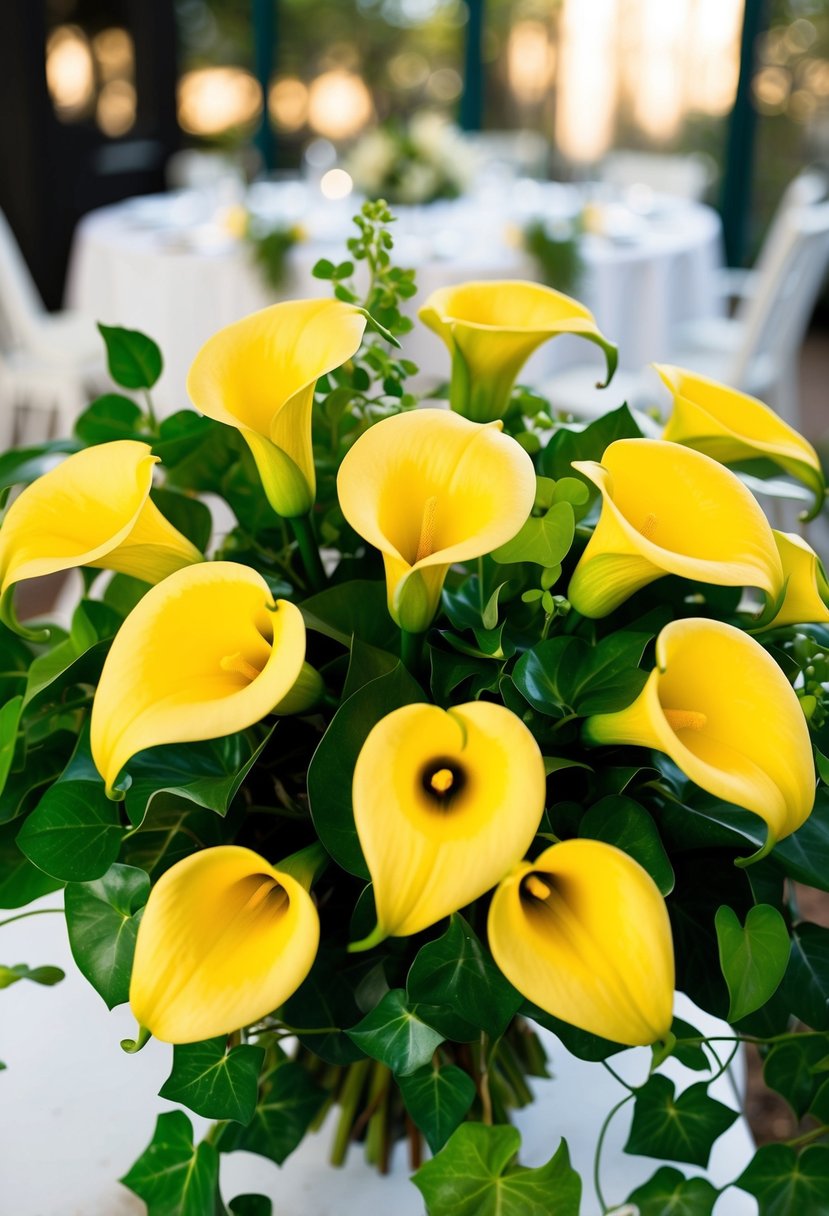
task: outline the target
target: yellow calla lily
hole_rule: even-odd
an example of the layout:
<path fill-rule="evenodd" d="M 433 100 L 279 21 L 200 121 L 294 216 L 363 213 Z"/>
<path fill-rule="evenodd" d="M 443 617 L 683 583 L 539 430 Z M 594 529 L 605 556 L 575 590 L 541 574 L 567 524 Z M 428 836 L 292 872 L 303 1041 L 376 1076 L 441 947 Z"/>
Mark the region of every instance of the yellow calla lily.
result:
<path fill-rule="evenodd" d="M 776 628 L 784 625 L 813 623 L 829 624 L 829 579 L 817 554 L 799 535 L 772 530 L 780 554 L 785 580 L 785 595 L 774 616 L 767 622 L 760 624 L 763 629 Z"/>
<path fill-rule="evenodd" d="M 267 499 L 278 514 L 290 518 L 305 515 L 313 505 L 317 488 L 312 446 L 311 421 L 314 389 L 318 379 L 346 362 L 360 348 L 367 317 L 356 307 L 337 300 L 313 299 L 278 303 L 251 315 L 217 332 L 200 350 L 191 366 L 186 387 L 193 403 L 204 415 L 238 429 L 253 454 Z"/>
<path fill-rule="evenodd" d="M 266 1016 L 285 1002 L 303 982 L 315 959 L 319 938 L 318 914 L 311 896 L 292 874 L 275 867 L 250 849 L 230 845 L 205 849 L 174 864 L 154 885 L 139 925 L 129 995 L 131 1008 L 140 1025 L 165 1043 L 190 1043 L 233 1032 Z"/>
<path fill-rule="evenodd" d="M 590 311 L 577 301 L 546 286 L 529 281 L 479 281 L 441 288 L 432 293 L 419 312 L 420 319 L 444 341 L 452 357 L 450 400 L 452 409 L 476 422 L 487 422 L 503 416 L 517 375 L 530 355 L 543 343 L 563 333 L 578 335 L 602 347 L 607 366 L 606 385 L 613 376 L 617 362 L 617 348 L 602 335 Z"/>
<path fill-rule="evenodd" d="M 808 728 L 797 695 L 772 657 L 754 639 L 733 626 L 718 621 L 693 618 L 671 622 L 659 634 L 656 645 L 656 665 L 639 697 L 625 710 L 588 717 L 584 729 L 586 740 L 595 744 L 625 743 L 649 747 L 667 754 L 690 780 L 720 799 L 751 811 L 764 820 L 769 830 L 763 853 L 803 824 L 811 812 L 815 795 L 815 771 Z"/>
<path fill-rule="evenodd" d="M 180 568 L 204 560 L 195 546 L 169 523 L 150 499 L 153 467 L 158 461 L 147 444 L 127 439 L 102 444 L 74 453 L 25 488 L 7 510 L 0 532 L 0 617 L 9 627 L 38 638 L 17 624 L 11 594 L 15 583 L 81 566 L 90 566 L 124 573 L 148 582 L 158 582 Z"/>
<path fill-rule="evenodd" d="M 374 425 L 358 439 L 341 464 L 337 484 L 339 500 L 346 519 L 362 538 L 382 552 L 386 572 L 389 612 L 402 629 L 412 633 L 424 632 L 435 615 L 447 571 L 453 563 L 467 561 L 491 551 L 514 537 L 531 513 L 537 484 L 531 459 L 515 440 L 501 432 L 501 422 L 480 425 L 442 409 L 423 409 L 393 416 Z"/>
<path fill-rule="evenodd" d="M 544 808 L 546 785 L 544 762 L 534 738 L 522 721 L 504 706 L 480 701 L 444 710 L 433 705 L 417 704 L 400 708 L 382 719 L 370 732 L 357 760 L 353 781 L 353 807 L 359 839 L 373 882 L 378 927 L 358 948 L 367 948 L 388 937 L 413 935 L 479 897 L 492 887 L 526 851 L 539 825 Z"/>
<path fill-rule="evenodd" d="M 290 712 L 297 712 L 295 686 L 300 678 L 318 687 L 319 676 L 305 665 L 305 627 L 299 608 L 285 600 L 274 602 L 264 578 L 251 568 L 231 562 L 211 562 L 181 570 L 147 593 L 124 621 L 106 658 L 94 700 L 91 721 L 91 756 L 112 797 L 118 775 L 134 754 L 156 745 L 219 738 L 244 729 L 261 720 L 291 694 Z"/>
<path fill-rule="evenodd" d="M 712 380 L 675 366 L 654 364 L 655 369 L 673 396 L 673 410 L 663 433 L 663 439 L 687 445 L 725 463 L 761 457 L 771 460 L 792 476 L 806 484 L 815 494 L 815 504 L 805 518 L 815 518 L 825 502 L 826 484 L 817 452 L 809 442 L 760 400 Z"/>
<path fill-rule="evenodd" d="M 783 591 L 783 571 L 770 527 L 757 501 L 736 475 L 711 458 L 692 449 L 660 440 L 631 439 L 615 441 L 606 449 L 601 462 L 573 461 L 573 466 L 599 488 L 603 502 L 599 520 L 573 575 L 566 595 L 577 611 L 588 617 L 604 617 L 638 589 L 669 573 L 711 584 L 760 587 L 773 602 Z"/>
<path fill-rule="evenodd" d="M 494 959 L 506 978 L 529 1000 L 552 1015 L 583 1030 L 625 1045 L 649 1045 L 668 1036 L 672 1020 L 674 981 L 673 945 L 667 909 L 658 888 L 643 868 L 627 854 L 604 842 L 575 838 L 550 847 L 531 862 L 522 862 L 499 886 L 492 900 L 488 921 L 488 938 Z"/>

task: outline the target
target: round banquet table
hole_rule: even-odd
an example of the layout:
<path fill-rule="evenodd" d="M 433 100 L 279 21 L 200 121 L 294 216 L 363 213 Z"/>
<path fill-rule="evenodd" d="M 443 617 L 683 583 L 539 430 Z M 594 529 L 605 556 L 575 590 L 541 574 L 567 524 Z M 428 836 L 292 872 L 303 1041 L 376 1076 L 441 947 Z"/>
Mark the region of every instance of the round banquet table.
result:
<path fill-rule="evenodd" d="M 228 231 L 228 198 L 215 189 L 135 198 L 88 214 L 75 231 L 67 288 L 67 304 L 105 323 L 143 330 L 160 343 L 166 367 L 154 395 L 162 414 L 186 406 L 186 372 L 199 347 L 216 330 L 278 299 L 326 295 L 331 285 L 312 278 L 311 269 L 321 256 L 342 261 L 359 199 L 325 200 L 316 187 L 297 181 L 261 182 L 249 188 L 244 204 L 254 213 L 282 223 L 299 222 L 308 237 L 289 251 L 281 290 L 269 290 L 251 259 L 250 249 Z M 721 263 L 721 228 L 716 212 L 704 205 L 640 192 L 639 197 L 589 202 L 590 230 L 581 237 L 582 276 L 575 294 L 592 310 L 602 331 L 620 346 L 620 366 L 634 371 L 649 361 L 666 357 L 676 325 L 717 311 L 717 273 Z M 516 231 L 532 218 L 565 223 L 583 212 L 589 187 L 518 180 L 453 201 L 396 209 L 395 256 L 400 265 L 416 267 L 419 291 L 410 313 L 435 288 L 472 279 L 538 278 L 536 266 L 521 249 Z M 543 347 L 529 362 L 521 380 L 531 384 L 574 362 L 602 362 L 598 349 L 567 335 Z M 437 337 L 419 323 L 404 342 L 404 352 L 435 382 L 448 377 L 448 356 Z"/>

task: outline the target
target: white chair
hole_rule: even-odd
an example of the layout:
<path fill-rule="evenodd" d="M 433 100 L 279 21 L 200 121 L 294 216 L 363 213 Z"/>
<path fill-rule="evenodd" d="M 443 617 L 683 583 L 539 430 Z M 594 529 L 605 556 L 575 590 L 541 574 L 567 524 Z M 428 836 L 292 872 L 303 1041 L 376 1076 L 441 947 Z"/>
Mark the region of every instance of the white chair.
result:
<path fill-rule="evenodd" d="M 678 330 L 675 344 L 671 350 L 654 351 L 654 359 L 685 367 L 760 398 L 775 409 L 791 426 L 799 427 L 798 355 L 829 261 L 829 202 L 788 208 L 778 221 L 759 262 L 753 291 L 742 300 L 735 317 L 710 318 Z M 573 368 L 545 383 L 543 389 L 555 408 L 582 418 L 594 418 L 621 400 L 645 409 L 659 402 L 649 380 L 644 374 L 620 373 L 606 392 L 594 389 L 599 363 Z"/>
<path fill-rule="evenodd" d="M 46 310 L 17 243 L 4 215 L 0 211 L 0 441 L 3 445 L 45 437 L 52 431 L 68 433 L 77 414 L 88 399 L 107 384 L 103 343 L 92 318 L 70 311 L 51 313 Z M 32 426 L 36 419 L 24 417 L 28 411 L 39 415 L 40 426 Z"/>

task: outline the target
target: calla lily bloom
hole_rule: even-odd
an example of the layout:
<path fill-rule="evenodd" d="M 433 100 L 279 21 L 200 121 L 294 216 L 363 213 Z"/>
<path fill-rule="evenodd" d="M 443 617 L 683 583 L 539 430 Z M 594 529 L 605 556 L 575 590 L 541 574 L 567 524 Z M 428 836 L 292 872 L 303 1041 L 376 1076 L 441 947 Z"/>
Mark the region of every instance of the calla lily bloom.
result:
<path fill-rule="evenodd" d="M 390 614 L 405 631 L 416 633 L 426 630 L 435 614 L 449 566 L 486 554 L 514 537 L 531 513 L 537 484 L 531 459 L 516 441 L 502 433 L 500 421 L 483 426 L 444 410 L 424 409 L 393 416 L 374 425 L 358 439 L 341 464 L 337 485 L 340 504 L 347 522 L 369 543 L 379 549 L 384 557 Z"/>
<path fill-rule="evenodd" d="M 547 340 L 565 333 L 579 336 L 602 347 L 607 363 L 606 384 L 613 376 L 617 361 L 617 348 L 602 335 L 588 309 L 574 299 L 539 283 L 520 281 L 482 281 L 441 288 L 433 292 L 419 312 L 420 319 L 444 341 L 452 357 L 450 403 L 453 410 L 479 423 L 503 417 L 515 379 L 529 356 Z"/>
<path fill-rule="evenodd" d="M 165 519 L 150 498 L 153 468 L 158 461 L 147 444 L 129 439 L 100 444 L 73 454 L 29 485 L 9 507 L 0 529 L 0 618 L 12 628 L 27 633 L 15 620 L 11 593 L 15 583 L 81 566 L 91 566 L 124 573 L 148 582 L 158 582 L 180 568 L 203 560 L 201 553 Z"/>
<path fill-rule="evenodd" d="M 780 627 L 785 625 L 814 623 L 829 624 L 829 579 L 817 554 L 799 535 L 780 532 L 774 529 L 773 534 L 778 547 L 786 580 L 784 597 L 775 614 L 769 621 L 760 623 L 763 629 Z"/>
<path fill-rule="evenodd" d="M 176 863 L 164 873 L 152 890 L 139 926 L 129 996 L 131 1008 L 140 1025 L 160 1040 L 171 1043 L 192 1043 L 232 1032 L 257 1021 L 283 1004 L 303 982 L 315 959 L 319 938 L 319 922 L 315 905 L 307 890 L 289 872 L 276 868 L 252 850 L 236 846 L 207 848 Z"/>
<path fill-rule="evenodd" d="M 573 461 L 573 466 L 599 488 L 603 499 L 600 519 L 571 579 L 567 596 L 577 611 L 588 617 L 604 617 L 638 589 L 665 575 L 672 574 L 711 584 L 760 587 L 773 602 L 782 592 L 783 572 L 771 529 L 757 501 L 737 476 L 711 458 L 689 448 L 659 440 L 631 439 L 615 441 L 606 449 L 601 462 Z"/>
<path fill-rule="evenodd" d="M 524 861 L 499 885 L 491 904 L 488 922 L 489 944 L 496 962 L 507 979 L 529 1000 L 550 1014 L 592 1034 L 626 1045 L 647 1045 L 666 1038 L 671 1028 L 674 986 L 674 958 L 669 918 L 660 891 L 645 870 L 626 853 L 604 842 L 575 838 L 548 848 L 532 862 Z"/>
<path fill-rule="evenodd" d="M 313 505 L 317 488 L 311 436 L 313 395 L 317 380 L 350 359 L 359 349 L 367 319 L 358 308 L 337 300 L 315 299 L 279 303 L 251 315 L 219 331 L 199 350 L 188 374 L 187 389 L 194 406 L 207 416 L 238 429 L 253 454 L 267 499 L 278 514 L 288 518 L 306 515 Z"/>
<path fill-rule="evenodd" d="M 717 621 L 691 618 L 670 623 L 659 634 L 656 645 L 656 665 L 639 697 L 625 710 L 588 717 L 584 728 L 586 740 L 595 744 L 635 744 L 664 752 L 697 785 L 724 801 L 752 811 L 765 821 L 769 831 L 763 853 L 803 824 L 811 812 L 815 795 L 815 771 L 808 728 L 797 695 L 772 657 L 754 639 L 733 626 Z"/>
<path fill-rule="evenodd" d="M 690 446 L 724 463 L 763 457 L 776 463 L 787 473 L 806 484 L 815 494 L 815 503 L 807 518 L 814 518 L 822 509 L 826 493 L 825 479 L 817 453 L 809 442 L 760 400 L 687 370 L 669 365 L 653 365 L 673 397 L 673 409 L 662 438 Z"/>
<path fill-rule="evenodd" d="M 353 807 L 359 839 L 373 881 L 377 929 L 355 948 L 365 949 L 388 937 L 414 934 L 478 898 L 491 888 L 526 851 L 537 829 L 544 809 L 546 784 L 544 762 L 534 738 L 522 721 L 504 706 L 480 701 L 445 710 L 433 705 L 417 704 L 401 707 L 381 720 L 370 732 L 357 760 L 353 781 Z"/>
<path fill-rule="evenodd" d="M 91 721 L 91 753 L 112 797 L 119 773 L 135 753 L 157 745 L 222 737 L 254 725 L 290 695 L 289 710 L 297 713 L 296 682 L 318 686 L 318 676 L 308 668 L 304 674 L 305 628 L 300 609 L 285 600 L 274 601 L 263 577 L 249 567 L 229 562 L 210 562 L 179 571 L 146 594 L 124 621 L 106 658 L 94 700 Z"/>

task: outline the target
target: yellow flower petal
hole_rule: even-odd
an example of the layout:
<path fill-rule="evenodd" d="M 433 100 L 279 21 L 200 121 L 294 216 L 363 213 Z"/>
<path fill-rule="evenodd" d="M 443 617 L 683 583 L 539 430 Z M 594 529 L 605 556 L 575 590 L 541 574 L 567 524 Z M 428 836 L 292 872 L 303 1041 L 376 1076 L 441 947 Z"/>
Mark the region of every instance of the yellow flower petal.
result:
<path fill-rule="evenodd" d="M 119 774 L 132 756 L 144 749 L 163 744 L 218 738 L 242 730 L 264 718 L 290 693 L 304 666 L 305 626 L 298 607 L 281 599 L 275 605 L 264 578 L 248 567 L 229 562 L 211 562 L 181 570 L 147 593 L 124 621 L 107 656 L 95 696 L 91 722 L 91 750 L 96 765 L 111 795 Z"/>
<path fill-rule="evenodd" d="M 576 610 L 588 617 L 604 617 L 637 590 L 667 573 L 717 585 L 759 587 L 774 601 L 782 592 L 783 572 L 771 529 L 757 501 L 737 477 L 714 460 L 694 450 L 660 440 L 630 439 L 613 442 L 605 451 L 601 463 L 573 461 L 573 466 L 598 487 L 603 497 L 600 519 L 571 579 L 567 595 Z"/>
<path fill-rule="evenodd" d="M 160 1040 L 172 1043 L 190 1043 L 229 1033 L 258 1021 L 284 1003 L 302 983 L 314 962 L 319 938 L 318 916 L 311 896 L 295 878 L 271 865 L 255 852 L 234 845 L 205 849 L 177 863 L 162 876 L 152 890 L 139 927 L 130 988 L 130 1006 L 139 1023 Z"/>
<path fill-rule="evenodd" d="M 829 624 L 829 580 L 819 557 L 799 535 L 772 530 L 778 548 L 786 581 L 785 595 L 774 616 L 768 621 L 761 624 L 762 629 L 778 628 L 785 625 L 814 623 Z"/>
<path fill-rule="evenodd" d="M 469 282 L 435 290 L 418 313 L 421 320 L 444 340 L 452 357 L 450 400 L 452 409 L 478 422 L 487 422 L 504 415 L 514 381 L 530 354 L 547 340 L 564 333 L 578 335 L 600 346 L 607 357 L 607 384 L 614 374 L 618 349 L 601 334 L 590 311 L 577 301 L 541 284 L 522 281 Z"/>
<path fill-rule="evenodd" d="M 674 985 L 674 962 L 670 924 L 663 899 L 651 877 L 627 853 L 602 842 L 580 839 L 555 844 L 532 862 L 523 862 L 500 884 L 492 900 L 488 923 L 489 944 L 496 962 L 506 977 L 526 998 L 550 1014 L 589 1032 L 626 1045 L 647 1045 L 665 1037 L 671 1027 Z"/>
<path fill-rule="evenodd" d="M 669 623 L 657 639 L 657 665 L 639 697 L 625 710 L 593 716 L 585 723 L 586 740 L 597 744 L 622 743 L 639 744 L 665 753 L 696 784 L 722 800 L 758 814 L 768 826 L 768 848 L 800 827 L 812 811 L 815 793 L 815 772 L 808 728 L 797 695 L 772 657 L 751 637 L 731 625 L 712 620 L 688 619 Z"/>
<path fill-rule="evenodd" d="M 815 494 L 815 504 L 807 518 L 814 518 L 824 505 L 826 491 L 825 480 L 817 452 L 808 441 L 760 400 L 684 369 L 668 365 L 654 365 L 661 378 L 673 395 L 673 410 L 663 433 L 663 439 L 691 446 L 724 463 L 763 457 L 776 463 L 786 472 L 805 483 Z"/>
<path fill-rule="evenodd" d="M 367 318 L 355 307 L 336 300 L 316 299 L 280 303 L 253 314 L 219 331 L 200 349 L 189 372 L 187 388 L 195 407 L 207 416 L 238 429 L 254 456 L 265 493 L 274 510 L 284 517 L 305 515 L 314 504 L 316 483 L 311 434 L 311 419 L 315 381 L 351 358 L 360 347 Z"/>
<path fill-rule="evenodd" d="M 479 701 L 445 711 L 433 705 L 416 704 L 393 711 L 372 729 L 360 753 L 353 778 L 353 804 L 358 835 L 373 882 L 378 928 L 366 943 L 416 933 L 476 899 L 492 887 L 526 851 L 538 827 L 544 807 L 546 784 L 543 759 L 533 736 L 517 716 L 502 706 Z"/>
<path fill-rule="evenodd" d="M 18 582 L 85 565 L 117 571 L 155 583 L 183 567 L 203 560 L 198 550 L 164 518 L 149 498 L 154 464 L 159 461 L 148 444 L 130 440 L 119 440 L 85 449 L 70 456 L 28 486 L 10 506 L 0 528 L 0 570 L 3 620 L 15 628 L 11 589 Z"/>
<path fill-rule="evenodd" d="M 453 563 L 466 561 L 489 552 L 512 538 L 525 522 L 533 506 L 536 483 L 532 460 L 516 441 L 501 432 L 501 424 L 478 425 L 445 410 L 425 409 L 396 415 L 379 422 L 358 439 L 341 464 L 337 485 L 340 504 L 347 521 L 367 542 L 382 551 L 385 564 L 390 614 L 402 628 L 414 633 L 426 630 L 436 612 L 446 572 Z"/>

